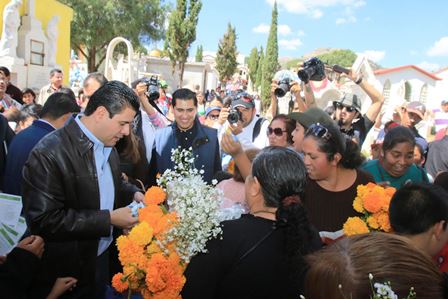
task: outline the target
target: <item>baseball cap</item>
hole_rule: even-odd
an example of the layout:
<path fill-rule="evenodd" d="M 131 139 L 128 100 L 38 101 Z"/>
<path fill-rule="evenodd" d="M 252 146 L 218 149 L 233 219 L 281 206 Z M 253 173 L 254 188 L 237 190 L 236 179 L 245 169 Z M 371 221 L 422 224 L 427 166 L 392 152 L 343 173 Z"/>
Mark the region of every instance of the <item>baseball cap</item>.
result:
<path fill-rule="evenodd" d="M 247 108 L 254 108 L 255 106 L 255 104 L 252 96 L 247 93 L 243 92 L 238 94 L 237 94 L 231 103 L 232 108 L 242 107 Z"/>
<path fill-rule="evenodd" d="M 316 123 L 320 123 L 325 126 L 332 125 L 336 124 L 334 122 L 329 115 L 325 111 L 321 109 L 316 107 L 313 107 L 308 109 L 304 112 L 294 112 L 290 114 L 289 115 L 290 118 L 295 120 L 300 123 L 303 127 L 307 128 L 313 124 Z"/>
<path fill-rule="evenodd" d="M 216 110 L 219 111 L 221 111 L 221 107 L 215 106 L 211 106 L 206 108 L 206 112 L 205 114 L 207 117 L 209 113 Z"/>
<path fill-rule="evenodd" d="M 410 112 L 417 114 L 421 119 L 424 119 L 424 115 L 426 111 L 426 108 L 424 104 L 420 102 L 416 101 L 412 101 L 414 102 L 410 102 L 406 107 L 407 111 Z"/>
<path fill-rule="evenodd" d="M 443 105 L 448 104 L 448 99 L 445 99 L 441 101 L 441 105 Z"/>
<path fill-rule="evenodd" d="M 164 89 L 168 88 L 168 85 L 166 81 L 164 80 L 160 80 L 159 83 L 160 88 Z"/>
<path fill-rule="evenodd" d="M 358 112 L 361 112 L 361 102 L 360 98 L 356 95 L 352 93 L 345 93 L 342 98 L 338 101 L 334 101 L 346 106 L 351 106 L 355 108 Z"/>

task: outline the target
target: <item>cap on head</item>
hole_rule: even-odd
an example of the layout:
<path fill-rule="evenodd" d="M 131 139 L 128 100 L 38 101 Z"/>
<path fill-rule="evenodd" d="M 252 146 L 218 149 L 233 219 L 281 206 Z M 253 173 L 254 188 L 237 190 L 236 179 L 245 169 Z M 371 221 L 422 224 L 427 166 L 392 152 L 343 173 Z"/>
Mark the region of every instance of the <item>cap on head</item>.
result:
<path fill-rule="evenodd" d="M 210 112 L 214 111 L 218 110 L 216 111 L 221 111 L 221 107 L 215 106 L 211 106 L 206 108 L 206 114 L 205 112 L 206 117 L 208 116 Z"/>
<path fill-rule="evenodd" d="M 414 113 L 420 117 L 422 119 L 424 119 L 424 115 L 426 111 L 426 108 L 424 104 L 418 101 L 412 101 L 414 102 L 410 102 L 406 107 L 407 111 L 410 112 Z"/>
<path fill-rule="evenodd" d="M 247 108 L 254 108 L 255 106 L 255 104 L 252 96 L 244 92 L 236 95 L 234 99 L 232 100 L 231 105 L 232 108 L 242 107 Z"/>
<path fill-rule="evenodd" d="M 328 114 L 323 110 L 319 108 L 313 107 L 308 109 L 304 112 L 294 112 L 290 114 L 289 115 L 290 118 L 295 120 L 300 123 L 303 127 L 307 128 L 313 124 L 316 123 L 320 123 L 325 126 L 327 125 L 334 124 L 334 122 Z"/>
<path fill-rule="evenodd" d="M 353 107 L 359 112 L 361 112 L 361 102 L 360 98 L 356 95 L 352 93 L 345 93 L 342 98 L 339 101 L 335 101 L 345 106 L 349 106 Z"/>

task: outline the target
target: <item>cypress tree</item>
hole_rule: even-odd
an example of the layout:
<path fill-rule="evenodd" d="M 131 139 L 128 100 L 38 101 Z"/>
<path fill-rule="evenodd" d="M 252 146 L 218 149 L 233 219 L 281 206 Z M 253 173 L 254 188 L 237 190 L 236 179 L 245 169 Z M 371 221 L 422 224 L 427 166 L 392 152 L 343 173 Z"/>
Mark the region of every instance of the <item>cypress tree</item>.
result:
<path fill-rule="evenodd" d="M 256 85 L 255 84 L 258 93 L 259 91 L 260 93 L 260 88 L 262 84 L 262 72 L 264 60 L 264 50 L 262 46 L 260 48 L 257 71 L 256 76 L 256 81 L 255 79 Z"/>
<path fill-rule="evenodd" d="M 250 79 L 252 83 L 252 89 L 254 89 L 256 85 L 256 80 L 258 65 L 259 55 L 258 50 L 255 46 L 251 51 L 248 62 L 249 76 Z"/>
<path fill-rule="evenodd" d="M 202 62 L 203 60 L 203 49 L 202 45 L 199 45 L 197 48 L 196 54 L 195 57 L 195 61 L 198 62 Z"/>
<path fill-rule="evenodd" d="M 219 42 L 218 49 L 216 56 L 216 69 L 219 74 L 219 78 L 222 83 L 232 78 L 233 74 L 236 72 L 238 64 L 237 61 L 237 56 L 238 54 L 236 46 L 236 32 L 234 27 L 229 23 L 228 26 L 227 31 Z"/>
<path fill-rule="evenodd" d="M 262 79 L 262 88 L 261 97 L 265 108 L 269 105 L 270 101 L 271 85 L 272 79 L 275 73 L 279 69 L 278 56 L 278 49 L 277 26 L 277 22 L 278 16 L 277 5 L 275 1 L 273 9 L 269 36 L 267 42 L 266 53 L 263 64 Z"/>

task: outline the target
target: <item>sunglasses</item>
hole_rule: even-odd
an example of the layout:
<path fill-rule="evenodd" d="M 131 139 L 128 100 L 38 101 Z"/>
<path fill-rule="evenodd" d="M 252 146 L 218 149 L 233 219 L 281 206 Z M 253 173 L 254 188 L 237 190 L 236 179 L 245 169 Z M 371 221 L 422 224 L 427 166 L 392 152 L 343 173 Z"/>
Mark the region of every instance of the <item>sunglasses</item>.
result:
<path fill-rule="evenodd" d="M 272 135 L 270 134 L 274 133 L 274 135 L 279 136 L 279 137 L 283 135 L 284 132 L 288 132 L 285 130 L 280 129 L 282 128 L 276 128 L 268 127 L 267 130 L 267 135 Z"/>
<path fill-rule="evenodd" d="M 315 123 L 317 124 L 312 124 L 307 130 L 305 134 L 306 135 L 310 135 L 327 140 L 328 141 L 331 137 L 332 136 L 331 134 L 326 127 L 323 126 L 319 123 Z"/>
<path fill-rule="evenodd" d="M 344 107 L 348 113 L 352 112 L 357 111 L 355 110 L 357 109 L 352 106 L 347 106 L 342 104 L 338 102 L 337 101 L 334 105 L 336 109 L 338 109 L 342 110 Z"/>

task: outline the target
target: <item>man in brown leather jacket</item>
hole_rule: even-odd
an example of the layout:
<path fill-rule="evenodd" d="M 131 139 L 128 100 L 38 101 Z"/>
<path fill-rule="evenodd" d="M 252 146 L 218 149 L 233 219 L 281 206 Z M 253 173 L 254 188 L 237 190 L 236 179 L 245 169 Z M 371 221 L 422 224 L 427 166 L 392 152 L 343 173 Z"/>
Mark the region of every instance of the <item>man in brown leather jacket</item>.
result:
<path fill-rule="evenodd" d="M 139 101 L 132 89 L 117 81 L 110 81 L 100 88 L 92 95 L 83 115 L 79 115 L 62 128 L 51 133 L 42 139 L 32 151 L 23 171 L 23 197 L 25 214 L 31 233 L 42 236 L 46 242 L 45 252 L 42 259 L 42 272 L 37 282 L 33 298 L 39 298 L 48 292 L 56 277 L 71 276 L 78 280 L 77 285 L 72 291 L 67 293 L 64 298 L 104 298 L 105 287 L 109 280 L 109 249 L 116 245 L 112 244 L 112 228 L 130 229 L 138 220 L 133 216 L 130 208 L 125 206 L 135 199 L 144 197 L 136 188 L 131 187 L 121 181 L 119 158 L 114 146 L 119 139 L 128 134 L 134 117 L 139 107 Z"/>

